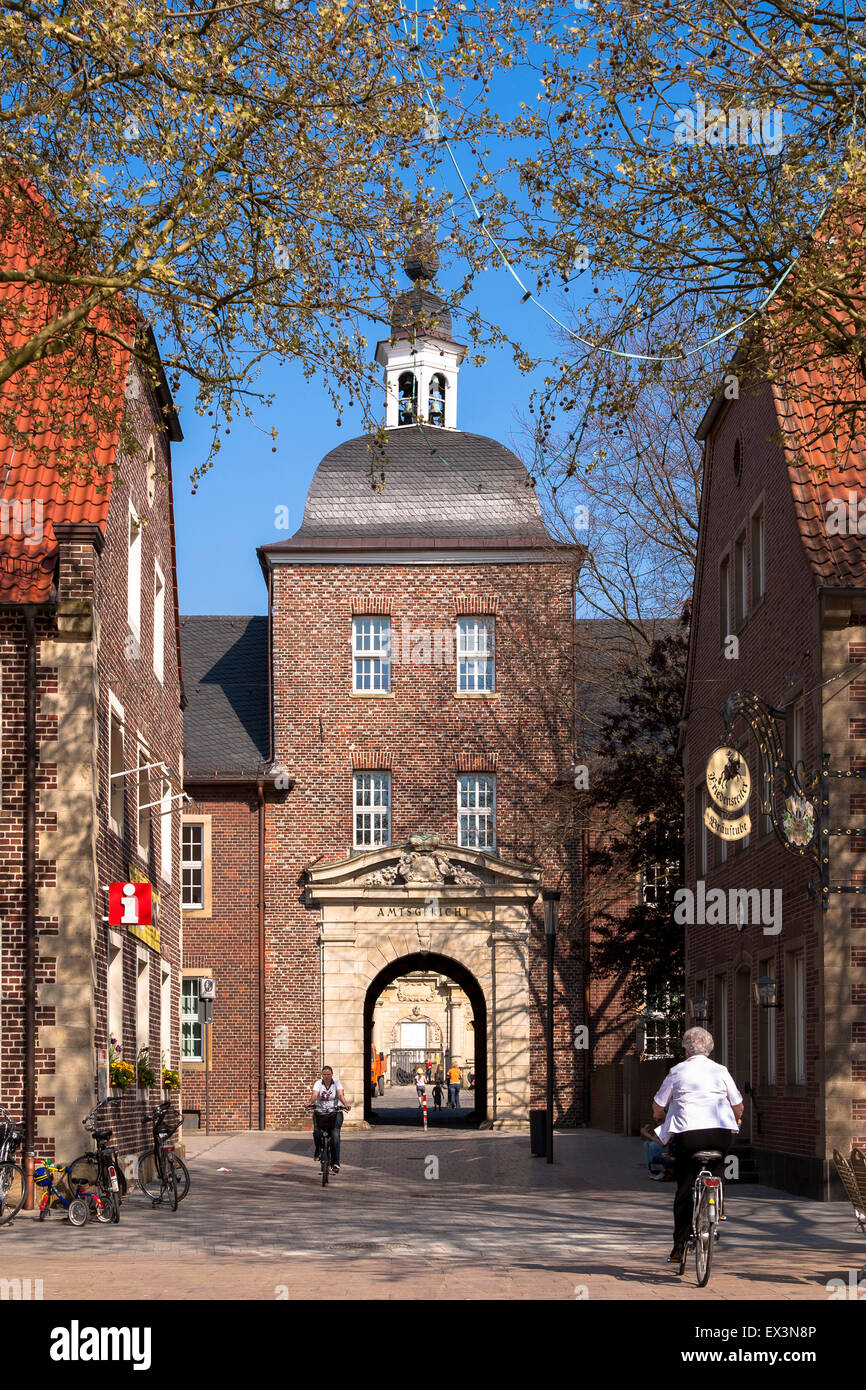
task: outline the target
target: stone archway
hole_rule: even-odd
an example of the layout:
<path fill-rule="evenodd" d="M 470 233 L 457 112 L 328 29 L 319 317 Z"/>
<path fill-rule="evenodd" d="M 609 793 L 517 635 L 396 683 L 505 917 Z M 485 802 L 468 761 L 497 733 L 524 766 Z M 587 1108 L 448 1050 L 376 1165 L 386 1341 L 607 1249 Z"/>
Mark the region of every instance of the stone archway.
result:
<path fill-rule="evenodd" d="M 471 1005 L 476 1026 L 474 1108 L 476 1121 L 480 1123 L 488 1119 L 488 1005 L 480 984 L 465 966 L 458 961 L 435 952 L 419 952 L 412 956 L 398 959 L 381 970 L 368 986 L 364 1001 L 364 1056 L 368 1055 L 372 1037 L 372 1017 L 376 1001 L 383 989 L 402 974 L 421 969 L 436 970 L 448 976 L 463 989 Z M 367 1119 L 372 1108 L 369 1088 L 365 1088 L 364 1114 Z M 528 1036 L 527 1032 L 527 1075 L 528 1071 Z"/>
<path fill-rule="evenodd" d="M 540 871 L 534 866 L 504 860 L 493 854 L 446 845 L 436 837 L 413 836 L 403 845 L 383 847 L 328 865 L 314 865 L 306 873 L 306 903 L 321 910 L 322 1058 L 338 1069 L 354 1108 L 346 1123 L 359 1123 L 361 1107 L 369 1088 L 365 1085 L 370 1042 L 364 1023 L 370 987 L 380 977 L 396 978 L 412 959 L 429 965 L 435 956 L 448 961 L 448 971 L 462 986 L 461 973 L 478 993 L 487 1024 L 483 1064 L 486 1080 L 486 1114 L 496 1127 L 528 1124 L 530 1089 L 530 1016 L 529 963 L 530 911 L 540 892 Z M 483 1071 L 476 1048 L 476 1076 Z"/>

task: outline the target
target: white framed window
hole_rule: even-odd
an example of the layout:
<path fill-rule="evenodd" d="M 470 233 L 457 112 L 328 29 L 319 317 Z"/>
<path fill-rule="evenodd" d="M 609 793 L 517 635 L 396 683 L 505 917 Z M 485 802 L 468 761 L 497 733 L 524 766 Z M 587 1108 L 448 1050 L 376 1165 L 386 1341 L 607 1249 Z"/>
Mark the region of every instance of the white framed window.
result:
<path fill-rule="evenodd" d="M 747 538 L 745 530 L 736 540 L 734 550 L 734 590 L 735 622 L 738 629 L 748 615 L 748 594 L 747 581 L 748 577 L 747 562 Z"/>
<path fill-rule="evenodd" d="M 120 937 L 112 933 L 109 940 L 108 979 L 108 1036 L 116 1038 L 118 1048 L 122 1053 L 123 1041 L 123 949 Z"/>
<path fill-rule="evenodd" d="M 645 863 L 640 876 L 640 900 L 644 905 L 662 911 L 671 902 L 671 895 L 678 875 L 679 865 L 672 861 L 663 862 L 652 861 Z"/>
<path fill-rule="evenodd" d="M 165 612 L 165 586 L 164 577 L 159 565 L 155 563 L 154 570 L 153 618 L 153 670 L 158 680 L 162 683 L 164 679 Z"/>
<path fill-rule="evenodd" d="M 142 540 L 140 520 L 134 508 L 130 502 L 128 522 L 128 623 L 129 629 L 136 643 L 140 643 L 141 631 L 141 570 Z"/>
<path fill-rule="evenodd" d="M 731 569 L 730 556 L 726 555 L 721 562 L 719 570 L 719 632 L 720 642 L 723 646 L 733 630 L 731 607 Z"/>
<path fill-rule="evenodd" d="M 171 1067 L 175 1034 L 172 1025 L 171 992 L 171 966 L 161 961 L 160 968 L 160 1062 L 167 1067 Z"/>
<path fill-rule="evenodd" d="M 683 1028 L 683 1016 L 684 1002 L 682 996 L 671 992 L 670 988 L 666 988 L 653 995 L 645 993 L 645 1006 L 643 1020 L 643 1053 L 646 1060 L 667 1058 L 675 1056 Z"/>
<path fill-rule="evenodd" d="M 183 822 L 182 829 L 182 907 L 186 909 L 204 908 L 204 826 L 202 822 Z"/>
<path fill-rule="evenodd" d="M 806 1001 L 805 954 L 802 949 L 791 953 L 788 957 L 788 977 L 786 981 L 786 1006 L 789 1022 L 788 1051 L 789 1055 L 787 1067 L 789 1083 L 793 1085 L 806 1085 Z"/>
<path fill-rule="evenodd" d="M 465 617 L 457 620 L 457 689 L 459 693 L 493 692 L 495 688 L 494 645 L 494 620 L 490 618 Z"/>
<path fill-rule="evenodd" d="M 715 1001 L 712 1033 L 714 1038 L 714 1060 L 722 1065 L 727 1066 L 728 1058 L 728 984 L 726 975 L 717 975 L 715 982 Z"/>
<path fill-rule="evenodd" d="M 790 736 L 789 734 L 791 767 L 796 770 L 798 762 L 805 760 L 805 703 L 802 697 L 791 706 L 789 714 Z"/>
<path fill-rule="evenodd" d="M 164 776 L 161 780 L 160 801 L 160 870 L 163 880 L 168 884 L 172 883 L 173 821 L 172 788 L 169 780 Z"/>
<path fill-rule="evenodd" d="M 150 857 L 152 838 L 152 797 L 151 790 L 152 784 L 150 764 L 152 759 L 145 746 L 139 742 L 137 760 L 137 850 L 139 855 L 147 861 Z"/>
<path fill-rule="evenodd" d="M 155 500 L 156 486 L 156 471 L 155 446 L 152 436 L 148 443 L 146 489 L 148 505 L 152 506 Z"/>
<path fill-rule="evenodd" d="M 126 780 L 125 773 L 125 721 L 123 708 L 119 704 L 111 693 L 109 699 L 109 787 L 108 794 L 110 826 L 120 836 L 124 835 L 125 823 Z"/>
<path fill-rule="evenodd" d="M 751 581 L 752 607 L 757 606 L 764 596 L 766 579 L 765 568 L 766 563 L 765 552 L 765 514 L 763 503 L 753 514 L 751 518 Z"/>
<path fill-rule="evenodd" d="M 762 1055 L 762 1080 L 768 1085 L 775 1085 L 777 1078 L 777 1046 L 776 1031 L 778 1008 L 763 1007 L 760 1011 L 763 1016 L 761 1045 Z M 760 963 L 761 974 L 772 980 L 776 977 L 775 958 L 769 957 Z"/>
<path fill-rule="evenodd" d="M 708 804 L 708 792 L 705 782 L 698 786 L 697 799 L 697 822 L 695 828 L 696 860 L 696 873 L 698 877 L 705 876 L 709 866 L 709 831 L 704 819 Z"/>
<path fill-rule="evenodd" d="M 391 773 L 386 771 L 355 772 L 353 782 L 353 802 L 354 848 L 361 849 L 390 844 L 391 828 Z"/>
<path fill-rule="evenodd" d="M 353 619 L 353 690 L 357 693 L 386 693 L 390 691 L 391 646 L 390 617 L 357 617 Z"/>
<path fill-rule="evenodd" d="M 200 977 L 183 976 L 182 985 L 181 1024 L 181 1062 L 204 1062 L 203 1026 L 199 1018 Z"/>
<path fill-rule="evenodd" d="M 150 964 L 149 957 L 143 954 L 138 954 L 136 964 L 136 1059 L 141 1049 L 149 1049 L 150 1043 Z"/>
<path fill-rule="evenodd" d="M 492 775 L 476 774 L 464 774 L 458 778 L 458 845 L 465 848 L 493 850 L 496 844 L 496 798 L 495 779 Z"/>

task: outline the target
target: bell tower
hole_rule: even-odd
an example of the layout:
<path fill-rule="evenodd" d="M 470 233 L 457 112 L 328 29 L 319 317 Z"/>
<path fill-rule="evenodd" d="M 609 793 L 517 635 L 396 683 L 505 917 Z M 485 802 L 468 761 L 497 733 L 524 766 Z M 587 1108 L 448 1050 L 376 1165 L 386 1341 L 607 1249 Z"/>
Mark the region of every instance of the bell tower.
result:
<path fill-rule="evenodd" d="M 402 293 L 394 306 L 390 338 L 377 344 L 376 361 L 384 367 L 387 404 L 386 425 L 388 429 L 420 424 L 437 428 L 457 430 L 457 376 L 467 348 L 453 339 L 450 311 L 441 298 L 428 287 L 440 266 L 433 239 L 423 234 L 415 237 L 404 262 L 404 269 L 413 287 Z"/>

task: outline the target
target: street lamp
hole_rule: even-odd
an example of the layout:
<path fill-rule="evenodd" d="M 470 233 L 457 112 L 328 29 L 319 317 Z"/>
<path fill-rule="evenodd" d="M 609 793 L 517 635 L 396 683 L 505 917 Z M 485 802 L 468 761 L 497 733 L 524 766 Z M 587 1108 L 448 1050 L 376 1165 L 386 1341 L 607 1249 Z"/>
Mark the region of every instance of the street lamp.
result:
<path fill-rule="evenodd" d="M 777 988 L 777 980 L 769 975 L 765 975 L 758 978 L 754 985 L 756 998 L 761 1007 L 768 1009 L 779 1007 Z"/>
<path fill-rule="evenodd" d="M 554 1057 L 554 950 L 561 891 L 544 889 L 542 893 L 547 954 L 547 1009 L 546 1054 L 547 1098 L 546 1129 L 546 1160 L 549 1165 L 553 1162 Z"/>
<path fill-rule="evenodd" d="M 700 1027 L 705 1027 L 709 1019 L 709 1014 L 708 1001 L 707 997 L 701 994 L 696 996 L 692 999 L 692 1013 L 694 1024 Z"/>

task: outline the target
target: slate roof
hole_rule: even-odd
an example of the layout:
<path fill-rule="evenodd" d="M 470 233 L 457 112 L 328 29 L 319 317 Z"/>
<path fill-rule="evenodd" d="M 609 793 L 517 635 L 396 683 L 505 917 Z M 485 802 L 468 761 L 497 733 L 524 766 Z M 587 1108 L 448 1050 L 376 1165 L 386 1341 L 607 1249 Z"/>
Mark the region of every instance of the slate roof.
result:
<path fill-rule="evenodd" d="M 451 313 L 440 296 L 417 285 L 412 290 L 403 292 L 396 301 L 392 314 L 392 337 L 410 336 L 413 330 L 421 331 L 424 335 L 453 340 L 453 331 Z"/>
<path fill-rule="evenodd" d="M 182 616 L 180 624 L 187 704 L 184 717 L 184 755 L 186 780 L 194 781 L 197 776 L 255 776 L 262 770 L 269 756 L 268 666 L 268 624 L 265 616 Z"/>
<path fill-rule="evenodd" d="M 368 435 L 347 441 L 326 455 L 317 469 L 307 495 L 303 523 L 293 539 L 264 549 L 297 548 L 298 543 L 320 539 L 390 537 L 517 542 L 554 546 L 544 525 L 535 491 L 521 460 L 505 446 L 485 436 L 428 426 L 405 426 L 387 433 L 384 456 L 370 452 Z M 375 489 L 370 474 L 372 462 L 379 487 Z"/>

